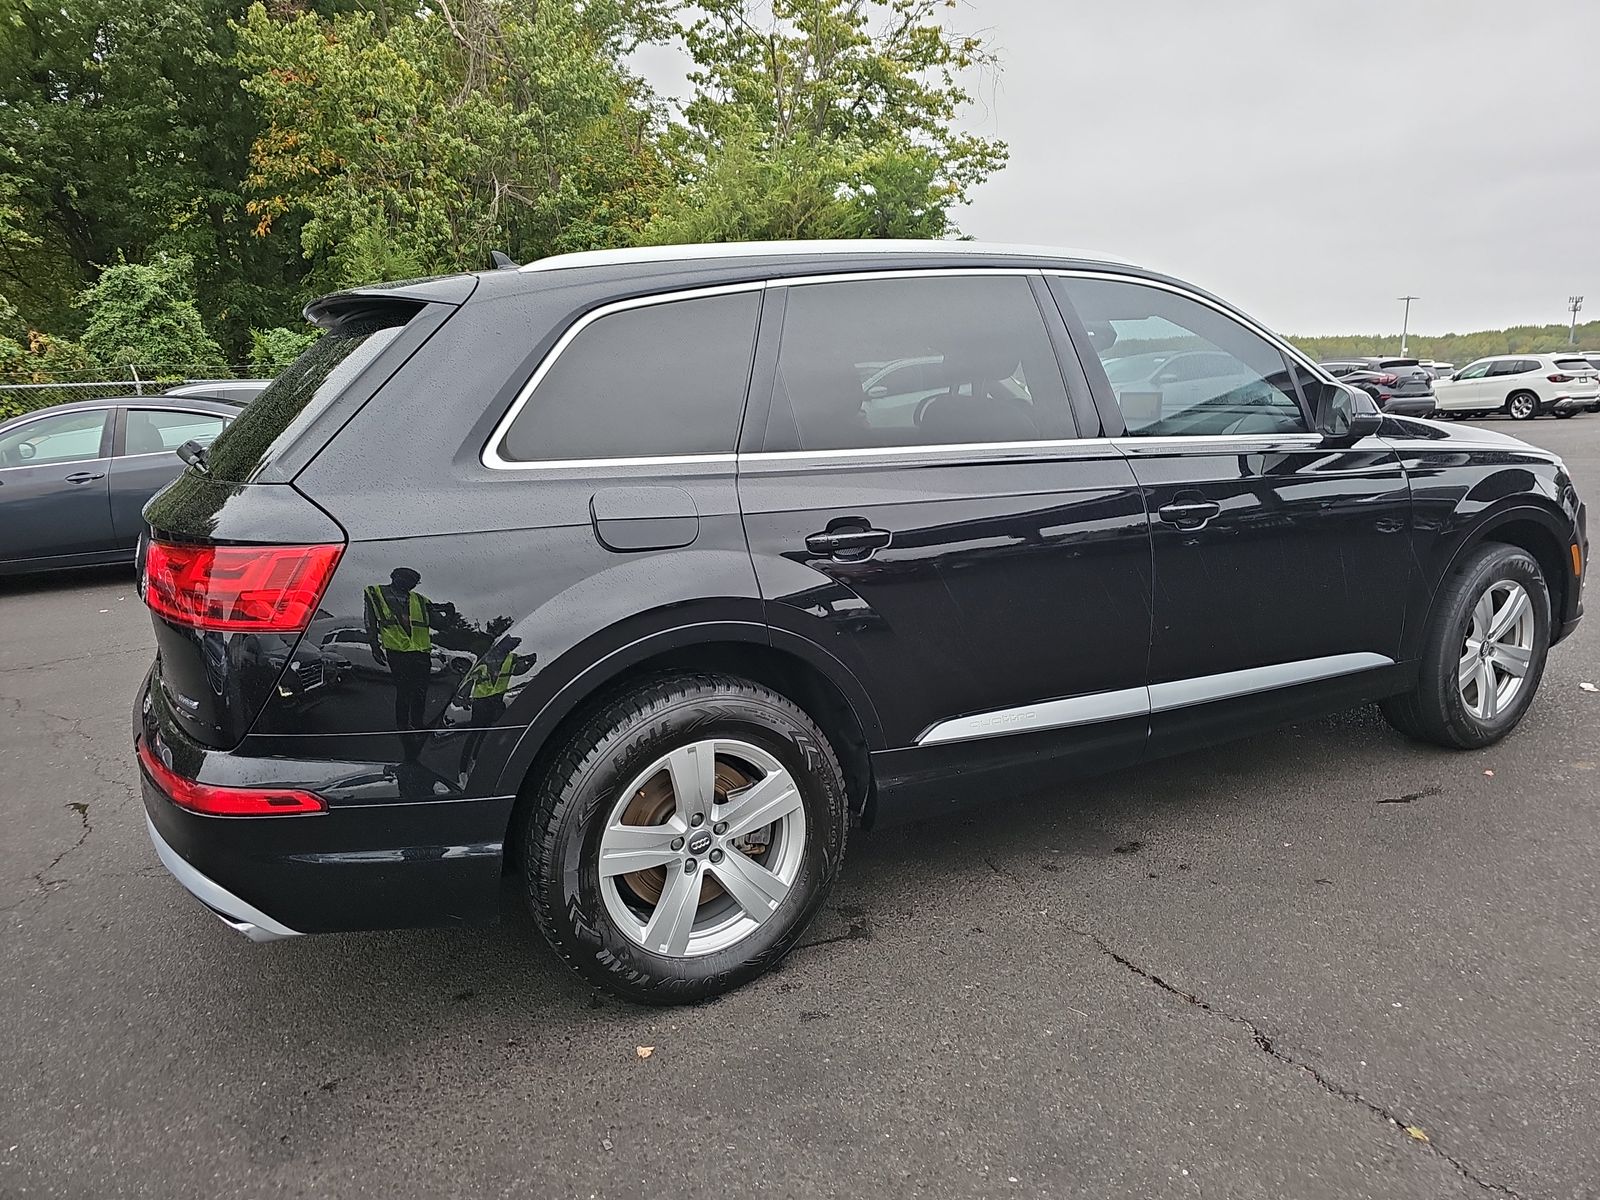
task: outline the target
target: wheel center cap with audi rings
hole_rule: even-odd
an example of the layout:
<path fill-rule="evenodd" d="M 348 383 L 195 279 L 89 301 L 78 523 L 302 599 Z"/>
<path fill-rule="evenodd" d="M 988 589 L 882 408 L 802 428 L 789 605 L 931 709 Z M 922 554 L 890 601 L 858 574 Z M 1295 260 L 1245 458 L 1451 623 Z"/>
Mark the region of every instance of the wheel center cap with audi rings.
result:
<path fill-rule="evenodd" d="M 688 839 L 687 848 L 691 854 L 699 855 L 708 849 L 712 843 L 712 834 L 708 831 L 702 830 Z"/>

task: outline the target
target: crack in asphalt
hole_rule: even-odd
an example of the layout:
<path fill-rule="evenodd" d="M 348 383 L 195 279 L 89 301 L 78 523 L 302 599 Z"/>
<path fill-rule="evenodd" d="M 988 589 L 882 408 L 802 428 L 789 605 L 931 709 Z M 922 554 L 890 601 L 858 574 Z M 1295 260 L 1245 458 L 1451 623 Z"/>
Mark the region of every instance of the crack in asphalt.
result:
<path fill-rule="evenodd" d="M 86 742 L 83 758 L 90 775 L 113 790 L 123 793 L 122 804 L 135 797 L 135 790 L 128 780 L 109 773 L 112 756 L 103 751 L 93 736 L 83 730 L 82 723 L 89 718 L 75 718 L 40 707 L 27 705 L 17 697 L 0 695 L 0 700 L 12 706 L 8 716 L 19 717 L 27 711 L 59 722 L 66 727 L 58 732 L 43 728 L 38 731 L 47 744 L 63 750 L 63 739 L 70 736 Z M 9 913 L 33 901 L 42 899 L 59 890 L 70 881 L 65 878 L 50 878 L 51 873 L 71 854 L 82 847 L 94 829 L 89 813 L 89 803 L 76 801 L 63 804 L 77 814 L 81 828 L 75 840 L 57 853 L 47 864 L 30 875 L 35 884 L 29 892 L 13 902 L 0 906 L 0 913 Z"/>
<path fill-rule="evenodd" d="M 102 650 L 90 654 L 69 656 L 47 661 L 20 664 L 0 667 L 0 675 L 29 672 L 74 663 L 83 662 L 138 653 L 153 654 L 153 650 L 148 645 L 140 645 Z"/>
<path fill-rule="evenodd" d="M 1222 1009 L 1141 966 L 1114 949 L 1096 933 L 1063 923 L 1064 929 L 1094 946 L 1100 953 L 1123 968 L 1191 1006 L 1245 1029 L 1256 1047 L 1269 1057 L 1308 1076 L 1328 1095 L 1357 1104 L 1397 1129 L 1407 1132 L 1409 1141 L 1448 1164 L 1466 1181 L 1484 1190 L 1519 1200 L 1527 1200 L 1522 1194 L 1505 1185 L 1483 1178 L 1460 1160 L 1429 1140 L 1412 1136 L 1409 1131 L 1420 1127 L 1353 1089 L 1327 1077 L 1321 1070 L 1281 1049 L 1267 1033 L 1251 1019 Z M 1003 868 L 991 858 L 985 857 L 983 861 L 995 873 L 1009 880 L 1025 891 L 1026 886 L 1016 874 Z"/>

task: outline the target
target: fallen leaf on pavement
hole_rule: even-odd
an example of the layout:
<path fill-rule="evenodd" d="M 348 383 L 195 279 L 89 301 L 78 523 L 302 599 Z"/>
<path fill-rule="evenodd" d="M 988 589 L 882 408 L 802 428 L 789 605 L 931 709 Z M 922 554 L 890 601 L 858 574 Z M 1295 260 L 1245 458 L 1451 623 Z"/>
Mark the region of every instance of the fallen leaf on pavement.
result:
<path fill-rule="evenodd" d="M 655 1047 L 651 1046 L 636 1046 L 636 1056 L 640 1059 L 647 1059 L 651 1057 L 654 1052 Z"/>
<path fill-rule="evenodd" d="M 1600 687 L 1590 682 L 1584 681 L 1579 684 L 1580 688 L 1587 692 L 1600 692 Z"/>
<path fill-rule="evenodd" d="M 1414 1140 L 1425 1143 L 1429 1142 L 1429 1138 L 1425 1131 L 1419 1127 L 1410 1125 L 1404 1127 L 1407 1134 Z"/>
<path fill-rule="evenodd" d="M 1488 777 L 1493 777 L 1495 773 L 1492 769 L 1486 769 L 1483 774 Z"/>

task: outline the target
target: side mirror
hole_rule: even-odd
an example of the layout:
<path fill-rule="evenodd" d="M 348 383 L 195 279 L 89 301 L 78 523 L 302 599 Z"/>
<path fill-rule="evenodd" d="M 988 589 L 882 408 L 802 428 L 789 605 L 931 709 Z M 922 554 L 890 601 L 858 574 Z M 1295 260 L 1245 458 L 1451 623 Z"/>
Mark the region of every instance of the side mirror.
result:
<path fill-rule="evenodd" d="M 1371 397 L 1357 388 L 1341 383 L 1325 388 L 1316 413 L 1316 430 L 1327 443 L 1334 445 L 1350 445 L 1377 432 L 1382 422 L 1382 417 Z"/>

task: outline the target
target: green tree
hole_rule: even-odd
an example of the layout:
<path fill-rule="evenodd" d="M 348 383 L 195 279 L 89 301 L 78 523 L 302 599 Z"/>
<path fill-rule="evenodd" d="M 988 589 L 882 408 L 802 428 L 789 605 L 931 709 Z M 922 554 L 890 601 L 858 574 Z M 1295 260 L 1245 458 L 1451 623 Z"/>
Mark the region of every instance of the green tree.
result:
<path fill-rule="evenodd" d="M 960 132 L 954 125 L 960 107 L 970 99 L 960 80 L 964 74 L 996 65 L 981 39 L 951 33 L 938 21 L 941 0 L 703 0 L 684 38 L 696 66 L 689 77 L 695 92 L 664 142 L 679 188 L 667 196 L 647 235 L 654 241 L 874 236 L 940 237 L 955 232 L 951 214 L 975 186 L 1004 165 L 1005 144 Z"/>
<path fill-rule="evenodd" d="M 240 190 L 258 121 L 252 99 L 240 86 L 229 19 L 244 12 L 240 0 L 0 0 L 0 177 L 0 284 L 33 327 L 72 332 L 79 318 L 72 297 L 120 255 L 140 262 L 161 251 L 188 255 L 199 265 L 196 282 L 201 303 L 233 348 L 241 350 L 249 327 L 277 324 L 293 315 L 300 265 L 291 228 L 284 239 L 256 239 Z"/>
<path fill-rule="evenodd" d="M 662 33 L 662 0 L 544 0 L 535 5 L 504 0 L 431 0 L 403 16 L 355 12 L 277 21 L 258 3 L 238 28 L 238 62 L 267 119 L 252 152 L 249 209 L 262 236 L 286 219 L 300 220 L 299 241 L 317 287 L 334 287 L 400 275 L 485 267 L 494 248 L 525 257 L 630 238 L 643 224 L 654 190 L 666 182 L 649 133 L 652 119 L 646 91 L 617 64 L 639 37 Z"/>
<path fill-rule="evenodd" d="M 313 328 L 276 327 L 272 329 L 251 331 L 250 367 L 260 376 L 275 376 L 317 339 L 319 331 Z"/>
<path fill-rule="evenodd" d="M 194 299 L 193 262 L 185 256 L 159 254 L 146 264 L 120 263 L 105 270 L 95 284 L 84 291 L 76 303 L 88 315 L 82 339 L 83 349 L 104 368 L 118 368 L 128 364 L 153 368 L 172 368 L 179 374 L 224 372 L 226 364 L 220 348 L 206 331 Z"/>

